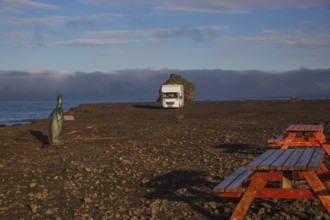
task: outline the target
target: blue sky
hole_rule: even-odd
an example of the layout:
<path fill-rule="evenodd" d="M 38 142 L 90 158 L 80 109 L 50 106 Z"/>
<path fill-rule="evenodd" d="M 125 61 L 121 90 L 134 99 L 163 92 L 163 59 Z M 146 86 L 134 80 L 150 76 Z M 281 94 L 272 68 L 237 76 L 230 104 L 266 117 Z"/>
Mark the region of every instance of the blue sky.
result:
<path fill-rule="evenodd" d="M 170 0 L 164 1 L 148 0 L 28 0 L 0 0 L 0 70 L 32 71 L 86 71 L 102 71 L 136 69 L 215 69 L 242 70 L 287 71 L 303 67 L 313 69 L 330 68 L 330 0 L 324 0 L 216 0 Z"/>

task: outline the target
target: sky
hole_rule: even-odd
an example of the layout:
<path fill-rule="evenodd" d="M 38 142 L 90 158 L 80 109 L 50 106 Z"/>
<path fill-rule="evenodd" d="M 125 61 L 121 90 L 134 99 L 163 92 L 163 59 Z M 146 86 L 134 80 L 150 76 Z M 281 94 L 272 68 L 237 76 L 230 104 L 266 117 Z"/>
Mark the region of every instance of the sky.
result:
<path fill-rule="evenodd" d="M 133 100 L 157 100 L 160 84 L 165 81 L 171 73 L 179 74 L 195 84 L 197 99 L 204 100 L 210 99 L 292 97 L 330 97 L 330 0 L 324 0 L 161 0 L 4 0 L 0 0 L 0 100 L 9 99 L 52 99 L 61 93 L 65 97 L 106 98 Z"/>
<path fill-rule="evenodd" d="M 0 69 L 8 71 L 47 71 L 70 72 L 79 71 L 86 72 L 137 69 L 209 69 L 242 70 L 287 71 L 301 68 L 320 69 L 330 67 L 330 0 L 324 0 L 218 0 L 170 0 L 164 1 L 148 0 L 18 0 L 0 0 Z"/>

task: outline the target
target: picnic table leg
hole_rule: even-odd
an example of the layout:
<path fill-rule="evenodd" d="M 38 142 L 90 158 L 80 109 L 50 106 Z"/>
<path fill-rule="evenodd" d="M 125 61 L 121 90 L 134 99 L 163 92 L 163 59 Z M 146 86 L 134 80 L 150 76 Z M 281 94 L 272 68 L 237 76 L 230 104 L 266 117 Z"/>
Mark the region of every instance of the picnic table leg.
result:
<path fill-rule="evenodd" d="M 330 155 L 330 144 L 327 144 L 323 143 L 322 146 L 324 148 L 328 155 Z"/>
<path fill-rule="evenodd" d="M 255 192 L 260 189 L 264 188 L 267 182 L 267 179 L 268 173 L 264 172 L 258 172 L 251 181 L 240 201 L 236 207 L 231 217 L 232 220 L 237 220 L 242 219 L 249 208 L 252 202 L 255 197 Z"/>
<path fill-rule="evenodd" d="M 289 146 L 293 139 L 295 138 L 296 134 L 295 132 L 290 132 L 287 137 L 286 137 L 284 142 L 282 146 L 281 145 L 281 149 L 288 149 Z"/>
<path fill-rule="evenodd" d="M 321 163 L 321 166 L 320 167 L 322 172 L 324 173 L 328 173 L 329 172 L 327 168 L 324 164 L 325 163 Z"/>
<path fill-rule="evenodd" d="M 326 138 L 325 137 L 323 133 L 321 132 L 315 132 L 314 135 L 318 140 L 318 141 L 323 148 L 324 148 L 328 155 L 330 155 L 330 144 L 327 144 Z"/>
<path fill-rule="evenodd" d="M 323 133 L 321 132 L 314 132 L 314 135 L 318 140 L 321 144 L 326 142 L 326 139 Z"/>
<path fill-rule="evenodd" d="M 304 171 L 303 174 L 306 180 L 315 193 L 322 203 L 329 213 L 330 213 L 330 195 L 328 191 L 316 174 L 314 171 Z"/>

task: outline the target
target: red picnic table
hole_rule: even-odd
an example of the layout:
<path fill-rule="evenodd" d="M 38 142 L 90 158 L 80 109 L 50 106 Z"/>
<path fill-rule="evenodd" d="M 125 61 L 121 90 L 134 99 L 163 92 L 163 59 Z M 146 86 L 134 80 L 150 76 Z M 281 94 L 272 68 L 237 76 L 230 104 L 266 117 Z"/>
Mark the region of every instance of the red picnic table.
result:
<path fill-rule="evenodd" d="M 305 146 L 312 147 L 323 147 L 327 153 L 328 154 L 330 155 L 330 145 L 328 144 L 327 144 L 325 135 L 323 133 L 323 129 L 324 131 L 323 125 L 291 125 L 286 128 L 287 136 L 281 135 L 276 136 L 268 140 L 269 145 L 274 147 L 277 146 L 281 147 L 281 149 L 286 149 L 290 147 L 307 147 Z"/>
<path fill-rule="evenodd" d="M 329 192 L 330 186 L 330 177 L 323 172 L 321 166 L 324 154 L 324 149 L 319 147 L 311 148 L 277 149 L 272 149 L 268 150 L 244 167 L 239 168 L 215 187 L 214 190 L 220 197 L 239 197 L 241 198 L 230 219 L 242 219 L 249 208 L 252 202 L 256 198 L 275 198 L 298 199 L 313 199 L 318 198 L 322 203 L 328 212 L 330 212 L 330 196 Z M 309 189 L 292 188 L 292 181 L 294 180 L 298 182 L 304 180 L 309 184 Z M 279 188 L 267 187 L 267 183 L 271 181 L 279 181 L 282 183 Z"/>

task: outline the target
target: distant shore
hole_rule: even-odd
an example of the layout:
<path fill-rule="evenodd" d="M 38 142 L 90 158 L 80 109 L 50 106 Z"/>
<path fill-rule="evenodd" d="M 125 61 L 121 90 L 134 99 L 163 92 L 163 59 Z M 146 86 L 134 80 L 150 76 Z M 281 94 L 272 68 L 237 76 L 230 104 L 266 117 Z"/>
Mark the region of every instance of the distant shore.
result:
<path fill-rule="evenodd" d="M 56 104 L 56 100 L 50 101 L 0 101 L 0 127 L 9 126 L 23 124 L 28 124 L 36 120 L 43 119 L 47 118 L 54 108 Z M 152 101 L 136 101 L 123 99 L 119 101 L 114 100 L 110 99 L 90 100 L 89 99 L 83 100 L 78 99 L 76 100 L 66 100 L 64 97 L 64 102 L 63 107 L 64 111 L 68 111 L 72 108 L 74 108 L 82 104 L 113 103 L 113 104 L 118 103 L 128 104 L 139 103 L 147 103 L 145 102 L 155 103 Z M 244 98 L 240 99 L 208 100 L 198 100 L 194 102 L 212 101 L 212 102 L 235 101 L 266 101 L 283 100 L 281 101 L 289 100 L 293 101 L 302 100 L 329 100 L 330 98 L 316 99 L 303 99 L 292 97 L 291 98 L 279 99 L 261 99 L 263 98 L 248 99 Z"/>

